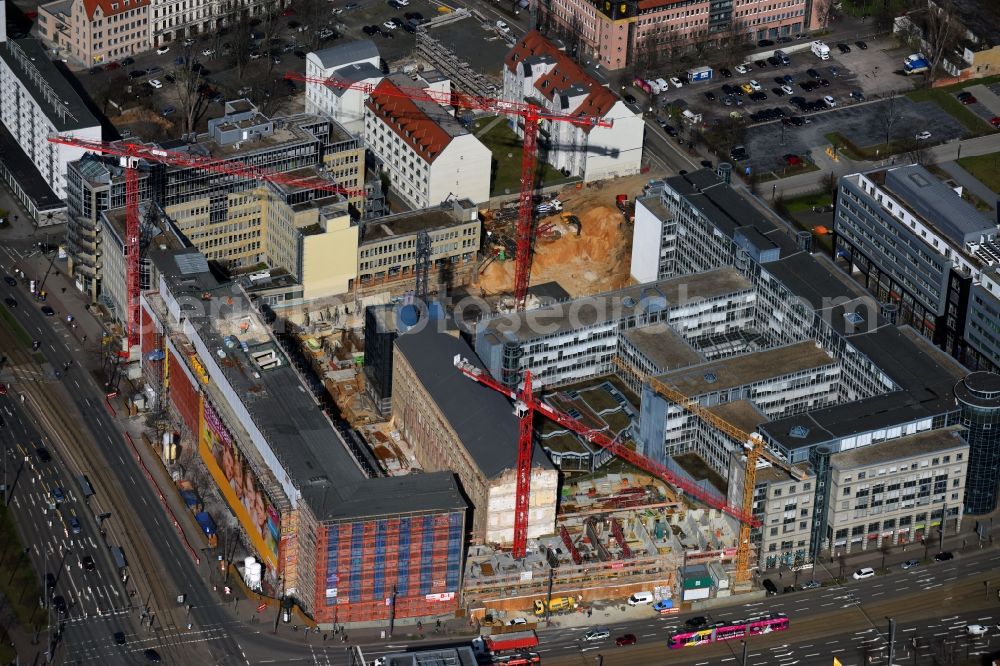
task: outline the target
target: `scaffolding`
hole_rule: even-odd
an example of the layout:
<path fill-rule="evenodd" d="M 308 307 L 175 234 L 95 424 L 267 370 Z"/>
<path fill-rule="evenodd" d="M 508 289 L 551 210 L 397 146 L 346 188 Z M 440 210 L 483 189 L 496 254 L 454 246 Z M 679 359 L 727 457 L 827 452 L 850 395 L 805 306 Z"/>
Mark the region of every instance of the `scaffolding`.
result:
<path fill-rule="evenodd" d="M 455 52 L 445 46 L 438 40 L 430 36 L 425 28 L 420 28 L 416 36 L 416 53 L 450 79 L 457 87 L 470 94 L 485 97 L 495 97 L 499 91 L 495 83 L 488 77 L 472 69 L 467 62 L 459 58 Z"/>

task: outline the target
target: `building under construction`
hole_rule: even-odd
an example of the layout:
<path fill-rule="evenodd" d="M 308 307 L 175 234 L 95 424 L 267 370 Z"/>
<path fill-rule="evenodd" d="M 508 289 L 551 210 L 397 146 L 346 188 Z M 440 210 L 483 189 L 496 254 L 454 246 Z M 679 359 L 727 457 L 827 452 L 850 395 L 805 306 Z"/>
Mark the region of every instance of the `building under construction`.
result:
<path fill-rule="evenodd" d="M 151 255 L 161 278 L 153 291 L 141 295 L 142 361 L 151 392 L 157 392 L 181 425 L 180 447 L 194 450 L 240 525 L 247 547 L 266 565 L 266 584 L 269 594 L 293 599 L 323 627 L 339 624 L 379 624 L 398 619 L 423 620 L 454 613 L 460 605 L 467 505 L 452 472 L 428 473 L 394 477 L 372 477 L 370 469 L 358 459 L 333 422 L 317 405 L 300 375 L 237 283 L 218 283 L 202 255 L 185 250 Z"/>

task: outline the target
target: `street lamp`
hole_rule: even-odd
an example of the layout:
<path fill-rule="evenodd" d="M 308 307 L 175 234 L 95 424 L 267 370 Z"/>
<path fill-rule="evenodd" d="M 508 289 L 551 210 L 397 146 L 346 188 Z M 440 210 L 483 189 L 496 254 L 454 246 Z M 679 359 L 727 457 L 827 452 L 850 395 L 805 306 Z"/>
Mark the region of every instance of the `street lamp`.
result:
<path fill-rule="evenodd" d="M 746 640 L 741 640 L 742 651 L 741 666 L 746 666 L 747 662 L 747 653 L 748 645 Z"/>

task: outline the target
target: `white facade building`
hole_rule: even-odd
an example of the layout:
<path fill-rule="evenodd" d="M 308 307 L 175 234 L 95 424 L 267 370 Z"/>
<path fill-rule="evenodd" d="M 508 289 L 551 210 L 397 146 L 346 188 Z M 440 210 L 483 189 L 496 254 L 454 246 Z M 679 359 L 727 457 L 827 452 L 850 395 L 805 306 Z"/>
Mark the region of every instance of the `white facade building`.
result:
<path fill-rule="evenodd" d="M 150 6 L 149 35 L 150 46 L 156 47 L 179 41 L 186 37 L 212 33 L 231 22 L 226 18 L 239 11 L 248 13 L 253 16 L 259 16 L 265 11 L 280 11 L 288 4 L 283 0 L 266 6 L 261 0 L 154 0 Z M 229 28 L 239 27 L 230 25 Z"/>
<path fill-rule="evenodd" d="M 533 31 L 520 40 L 506 56 L 503 71 L 503 95 L 505 100 L 536 103 L 553 112 L 599 118 L 611 123 L 610 127 L 597 126 L 585 127 L 566 122 L 541 122 L 538 151 L 552 166 L 588 182 L 640 173 L 645 124 L 640 115 L 634 112 L 616 95 L 593 78 L 548 40 Z M 519 136 L 524 133 L 518 125 L 515 129 Z"/>
<path fill-rule="evenodd" d="M 377 85 L 384 77 L 381 67 L 381 57 L 375 44 L 369 40 L 360 40 L 309 53 L 306 58 L 306 76 L 313 79 L 326 79 L 333 78 L 354 85 Z M 306 114 L 326 115 L 336 120 L 353 134 L 361 134 L 364 129 L 364 105 L 368 96 L 363 90 L 334 88 L 320 83 L 306 82 Z"/>
<path fill-rule="evenodd" d="M 49 142 L 48 136 L 55 134 L 98 140 L 102 138 L 100 124 L 69 83 L 50 61 L 44 47 L 34 37 L 0 41 L 0 121 L 4 125 L 0 132 L 0 172 L 17 197 L 40 225 L 64 222 L 67 164 L 81 158 L 85 151 L 79 148 Z"/>
<path fill-rule="evenodd" d="M 414 208 L 435 206 L 450 198 L 468 199 L 476 204 L 489 200 L 491 168 L 491 151 L 456 120 L 447 109 L 432 102 L 412 100 L 404 97 L 394 81 L 403 77 L 394 76 L 379 83 L 366 103 L 365 118 L 365 138 L 367 146 L 382 163 L 382 168 L 390 177 L 392 191 Z M 439 92 L 448 92 L 450 81 L 438 80 L 426 86 Z"/>

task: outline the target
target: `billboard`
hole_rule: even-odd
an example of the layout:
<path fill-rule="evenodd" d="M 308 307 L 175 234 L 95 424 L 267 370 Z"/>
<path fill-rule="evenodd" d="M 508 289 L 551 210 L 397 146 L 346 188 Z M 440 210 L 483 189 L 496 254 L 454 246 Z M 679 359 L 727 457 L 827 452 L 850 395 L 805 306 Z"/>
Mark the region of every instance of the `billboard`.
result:
<path fill-rule="evenodd" d="M 207 399 L 204 403 L 204 419 L 202 456 L 234 511 L 247 531 L 263 559 L 273 568 L 277 568 L 280 538 L 280 515 L 264 491 L 252 468 L 236 445 L 231 434 Z"/>

